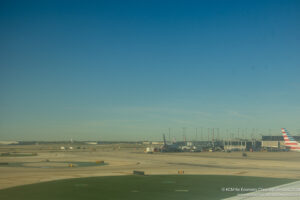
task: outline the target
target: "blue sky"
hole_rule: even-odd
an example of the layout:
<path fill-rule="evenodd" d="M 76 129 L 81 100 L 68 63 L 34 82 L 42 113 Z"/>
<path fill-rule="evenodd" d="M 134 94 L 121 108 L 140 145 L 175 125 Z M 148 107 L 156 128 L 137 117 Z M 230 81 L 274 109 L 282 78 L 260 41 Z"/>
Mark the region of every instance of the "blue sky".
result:
<path fill-rule="evenodd" d="M 292 130 L 299 129 L 300 103 L 300 63 L 299 59 L 300 47 L 300 1 L 230 1 L 221 0 L 217 1 L 9 1 L 0 1 L 0 140 L 60 140 L 64 139 L 99 140 L 123 140 L 160 139 L 162 134 L 172 127 L 172 134 L 178 138 L 182 136 L 182 127 L 186 127 L 187 134 L 193 134 L 195 128 L 203 127 L 227 128 L 257 128 L 262 131 L 272 129 L 272 134 L 279 134 L 279 127 L 286 127 Z"/>

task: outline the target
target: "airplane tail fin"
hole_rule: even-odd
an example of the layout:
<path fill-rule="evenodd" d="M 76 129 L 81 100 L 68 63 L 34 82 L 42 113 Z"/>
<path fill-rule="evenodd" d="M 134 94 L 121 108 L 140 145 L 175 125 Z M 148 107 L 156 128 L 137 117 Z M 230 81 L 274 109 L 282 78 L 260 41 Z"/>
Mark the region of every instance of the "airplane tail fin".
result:
<path fill-rule="evenodd" d="M 167 144 L 166 141 L 165 134 L 163 134 L 163 138 L 164 146 L 168 145 Z"/>
<path fill-rule="evenodd" d="M 285 146 L 289 147 L 292 150 L 300 150 L 300 144 L 288 133 L 287 129 L 283 128 L 281 128 L 281 132 L 282 132 L 285 144 Z"/>

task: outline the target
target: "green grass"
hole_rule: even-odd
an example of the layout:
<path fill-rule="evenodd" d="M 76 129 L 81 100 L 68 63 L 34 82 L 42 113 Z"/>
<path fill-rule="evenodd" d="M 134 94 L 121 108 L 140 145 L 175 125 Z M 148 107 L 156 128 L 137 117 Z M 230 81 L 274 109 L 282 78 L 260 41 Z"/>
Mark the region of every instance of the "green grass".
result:
<path fill-rule="evenodd" d="M 32 156 L 36 156 L 39 154 L 35 153 L 1 153 L 0 156 L 3 157 L 19 157 Z"/>
<path fill-rule="evenodd" d="M 204 175 L 163 175 L 141 176 L 133 176 L 94 177 L 88 178 L 68 179 L 22 186 L 0 190 L 0 199 L 11 200 L 82 200 L 109 200 L 113 199 L 144 200 L 150 199 L 161 200 L 169 199 L 173 200 L 220 199 L 236 195 L 238 192 L 224 192 L 220 189 L 224 187 L 265 188 L 287 183 L 294 181 L 289 179 L 266 178 L 254 177 L 232 176 Z"/>
<path fill-rule="evenodd" d="M 47 162 L 43 161 L 45 162 L 29 162 L 32 163 L 44 163 L 44 167 L 43 165 L 39 166 L 27 166 L 25 165 L 29 163 L 27 162 L 16 162 L 4 163 L 0 163 L 0 167 L 8 167 L 6 166 L 14 167 L 31 168 L 69 168 L 69 164 L 73 164 L 76 165 L 72 168 L 86 167 L 97 166 L 103 166 L 109 164 L 107 163 L 86 162 L 70 161 L 68 162 L 62 161 L 51 161 Z M 51 162 L 58 163 L 65 163 L 65 166 L 48 166 L 47 164 Z"/>

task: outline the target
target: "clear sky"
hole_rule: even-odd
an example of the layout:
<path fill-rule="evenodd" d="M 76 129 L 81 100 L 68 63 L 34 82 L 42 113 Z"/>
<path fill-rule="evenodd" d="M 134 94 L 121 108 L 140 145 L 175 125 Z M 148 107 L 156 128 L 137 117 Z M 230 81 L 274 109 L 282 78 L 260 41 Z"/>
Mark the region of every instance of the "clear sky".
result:
<path fill-rule="evenodd" d="M 142 1 L 74 1 L 25 1 L 1 0 L 0 5 L 0 140 L 59 140 L 72 138 L 76 140 L 122 140 L 161 139 L 161 134 L 171 129 L 174 136 L 179 137 L 182 133 L 182 127 L 186 127 L 187 135 L 192 134 L 196 127 L 241 128 L 273 129 L 275 134 L 280 134 L 280 126 L 296 130 L 300 127 L 300 1 L 281 0 L 257 1 L 238 0 L 176 1 Z"/>

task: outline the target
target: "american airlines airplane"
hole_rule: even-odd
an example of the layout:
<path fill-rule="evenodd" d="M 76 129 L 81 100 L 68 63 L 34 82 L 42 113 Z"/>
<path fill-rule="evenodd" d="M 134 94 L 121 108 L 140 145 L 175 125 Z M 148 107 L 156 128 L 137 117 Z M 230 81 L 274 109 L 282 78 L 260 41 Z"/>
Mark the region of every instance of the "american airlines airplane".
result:
<path fill-rule="evenodd" d="M 285 146 L 289 148 L 292 151 L 296 151 L 300 152 L 300 145 L 288 132 L 285 128 L 281 128 L 282 133 L 284 138 L 285 144 Z"/>

